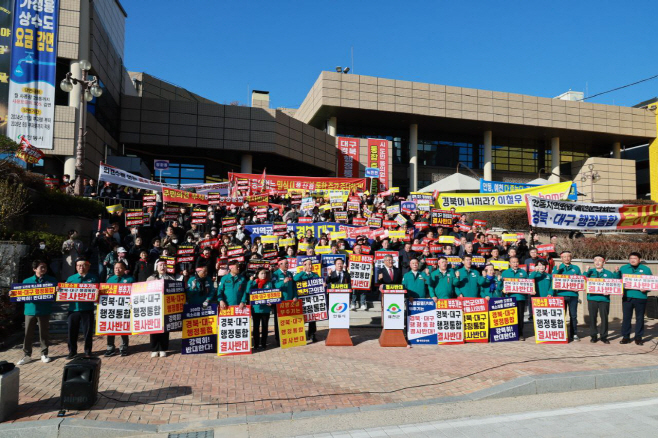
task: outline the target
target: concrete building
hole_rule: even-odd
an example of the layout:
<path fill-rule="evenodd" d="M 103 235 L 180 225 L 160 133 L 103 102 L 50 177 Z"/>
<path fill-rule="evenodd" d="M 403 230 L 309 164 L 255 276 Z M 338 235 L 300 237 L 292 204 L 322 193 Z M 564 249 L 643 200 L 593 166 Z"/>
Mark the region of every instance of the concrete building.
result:
<path fill-rule="evenodd" d="M 123 64 L 127 13 L 118 0 L 60 0 L 58 43 L 57 81 L 70 72 L 79 77 L 78 59 L 90 59 L 93 73 L 100 79 L 104 94 L 88 103 L 85 175 L 95 179 L 100 161 L 120 163 L 112 157 L 128 156 L 143 162 L 129 164 L 143 174 L 153 169 L 153 159 L 170 159 L 173 168 L 161 176 L 169 182 L 215 181 L 226 177 L 228 171 L 261 172 L 315 176 L 335 176 L 337 169 L 336 137 L 359 137 L 359 175 L 363 176 L 368 159 L 367 138 L 388 140 L 389 170 L 388 186 L 398 186 L 403 193 L 421 188 L 455 173 L 458 166 L 467 167 L 484 179 L 509 182 L 527 182 L 543 176 L 553 181 L 575 179 L 585 200 L 632 199 L 637 198 L 635 161 L 622 158 L 622 150 L 653 142 L 657 134 L 655 113 L 648 108 L 631 108 L 582 102 L 579 93 L 570 91 L 555 98 L 542 97 L 333 72 L 321 72 L 299 108 L 270 109 L 268 91 L 253 91 L 251 106 L 223 105 L 143 72 L 129 72 Z M 50 174 L 74 174 L 79 94 L 57 90 L 56 99 L 54 149 L 45 151 L 44 165 L 34 170 Z M 599 174 L 596 181 L 580 182 L 590 170 Z"/>

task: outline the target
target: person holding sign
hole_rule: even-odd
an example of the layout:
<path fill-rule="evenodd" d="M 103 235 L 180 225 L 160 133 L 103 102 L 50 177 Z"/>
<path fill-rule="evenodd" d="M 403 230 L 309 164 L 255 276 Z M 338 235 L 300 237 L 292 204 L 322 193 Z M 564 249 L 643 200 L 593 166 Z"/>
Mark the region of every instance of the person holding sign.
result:
<path fill-rule="evenodd" d="M 600 333 L 600 340 L 605 344 L 609 344 L 608 338 L 608 319 L 610 304 L 610 299 L 609 295 L 587 293 L 589 317 L 590 319 L 590 342 L 595 343 L 598 341 L 598 333 Z M 605 259 L 604 255 L 595 255 L 593 259 L 594 263 L 594 268 L 585 270 L 585 277 L 590 278 L 620 278 L 619 274 L 604 269 Z M 597 318 L 600 314 L 601 319 L 600 330 L 597 332 Z"/>
<path fill-rule="evenodd" d="M 430 295 L 435 303 L 440 299 L 449 299 L 455 297 L 454 290 L 454 286 L 456 279 L 454 271 L 448 267 L 447 259 L 444 255 L 438 258 L 438 268 L 431 273 L 430 278 Z"/>
<path fill-rule="evenodd" d="M 482 275 L 478 279 L 479 292 L 479 296 L 488 299 L 494 297 L 500 297 L 500 293 L 499 291 L 501 286 L 498 284 L 502 281 L 500 273 L 496 279 L 495 270 L 493 264 L 487 263 L 484 268 Z"/>
<path fill-rule="evenodd" d="M 458 297 L 463 297 L 474 298 L 479 297 L 479 283 L 481 276 L 479 272 L 472 268 L 472 255 L 466 254 L 463 259 L 463 267 L 459 269 L 455 272 L 456 281 L 455 286 L 455 292 Z"/>
<path fill-rule="evenodd" d="M 16 365 L 23 365 L 31 362 L 32 347 L 35 325 L 39 324 L 39 336 L 41 352 L 41 362 L 48 363 L 52 360 L 48 357 L 49 337 L 49 322 L 52 311 L 52 301 L 37 301 L 24 303 L 25 327 L 25 334 L 23 346 L 24 357 Z M 38 260 L 34 260 L 32 264 L 32 269 L 35 275 L 27 278 L 23 280 L 22 284 L 35 284 L 37 285 L 47 283 L 57 284 L 57 280 L 53 277 L 46 274 L 48 269 L 47 265 L 44 261 Z"/>
<path fill-rule="evenodd" d="M 275 288 L 278 288 L 282 293 L 282 301 L 297 301 L 298 297 L 296 288 L 296 284 L 293 279 L 293 275 L 288 270 L 289 268 L 288 259 L 280 259 L 278 263 L 279 268 L 272 275 L 272 282 Z M 278 325 L 278 317 L 275 309 L 274 313 L 275 319 L 274 324 L 277 328 L 275 331 L 276 340 L 278 345 L 280 345 Z"/>
<path fill-rule="evenodd" d="M 294 280 L 295 282 L 307 280 L 320 277 L 317 274 L 313 272 L 313 261 L 310 259 L 308 259 L 303 262 L 303 270 L 294 276 Z M 317 330 L 317 325 L 315 321 L 310 321 L 309 324 L 308 335 L 308 339 L 310 339 L 310 343 L 314 343 L 318 341 L 317 340 L 315 334 Z"/>
<path fill-rule="evenodd" d="M 428 293 L 429 277 L 424 273 L 419 271 L 419 263 L 416 258 L 412 258 L 409 263 L 410 268 L 411 270 L 403 275 L 402 284 L 407 293 L 406 292 L 406 298 L 410 304 L 416 299 L 424 299 L 428 297 Z"/>
<path fill-rule="evenodd" d="M 223 277 L 217 289 L 217 296 L 221 310 L 225 310 L 228 306 L 240 306 L 242 309 L 247 303 L 248 296 L 246 293 L 246 281 L 239 271 L 239 263 L 235 261 L 228 262 L 229 274 Z M 205 307 L 207 304 L 203 303 Z"/>
<path fill-rule="evenodd" d="M 549 297 L 553 296 L 554 292 L 552 286 L 552 275 L 547 272 L 549 262 L 543 259 L 538 259 L 535 266 L 535 270 L 529 274 L 529 278 L 534 280 L 535 284 L 535 290 L 539 297 Z"/>
<path fill-rule="evenodd" d="M 578 296 L 578 291 L 560 290 L 556 291 L 557 296 L 565 297 L 565 309 L 568 309 L 570 317 L 569 330 L 568 336 L 570 341 L 581 341 L 577 333 L 577 326 L 578 322 L 577 318 Z M 578 266 L 571 264 L 572 254 L 570 251 L 563 251 L 560 256 L 562 263 L 554 273 L 561 275 L 581 275 L 581 271 Z"/>
<path fill-rule="evenodd" d="M 519 340 L 525 341 L 525 338 L 523 334 L 524 322 L 524 317 L 526 305 L 526 294 L 513 293 L 508 295 L 516 299 L 517 307 Z M 506 269 L 501 276 L 504 281 L 500 283 L 500 287 L 503 287 L 505 277 L 506 278 L 528 278 L 528 273 L 524 270 L 519 268 L 519 259 L 515 256 L 509 257 L 510 268 Z"/>
<path fill-rule="evenodd" d="M 94 302 L 71 302 L 69 305 L 67 321 L 68 323 L 68 347 L 69 353 L 66 359 L 73 359 L 77 354 L 77 342 L 80 329 L 82 327 L 84 339 L 84 353 L 86 358 L 92 357 L 92 348 L 94 325 Z M 67 283 L 82 284 L 95 284 L 99 283 L 98 277 L 94 273 L 89 273 L 90 263 L 85 257 L 79 257 L 76 261 L 76 267 L 77 273 L 69 277 L 66 281 Z"/>
<path fill-rule="evenodd" d="M 197 269 L 195 275 L 188 280 L 186 291 L 186 304 L 193 306 L 198 306 L 202 305 L 206 307 L 210 301 L 215 300 L 215 289 L 211 280 L 208 276 L 207 267 L 204 266 Z"/>
<path fill-rule="evenodd" d="M 635 336 L 634 340 L 637 345 L 643 345 L 642 337 L 644 332 L 644 316 L 646 308 L 648 290 L 643 291 L 624 287 L 624 292 L 622 300 L 623 319 L 622 322 L 622 337 L 621 344 L 627 344 L 631 342 L 630 336 L 631 330 L 631 321 L 634 310 L 636 319 L 635 328 Z M 641 255 L 637 252 L 631 252 L 629 256 L 629 264 L 625 265 L 618 269 L 618 272 L 623 275 L 652 275 L 652 271 L 646 266 L 641 264 Z"/>
<path fill-rule="evenodd" d="M 267 342 L 269 321 L 273 306 L 266 304 L 252 304 L 251 312 L 253 321 L 252 348 L 265 351 Z M 274 287 L 269 277 L 269 270 L 264 268 L 259 269 L 256 277 L 252 276 L 246 287 L 246 294 L 249 295 L 253 289 L 273 289 Z"/>
<path fill-rule="evenodd" d="M 107 279 L 106 283 L 133 283 L 134 281 L 133 277 L 126 275 L 126 266 L 124 262 L 119 261 L 114 264 L 114 275 Z M 116 348 L 114 343 L 115 339 L 115 335 L 107 335 L 107 349 L 104 357 L 110 357 L 116 355 Z M 124 357 L 128 355 L 127 349 L 129 344 L 129 335 L 121 335 L 122 344 L 119 346 L 120 355 Z"/>
<path fill-rule="evenodd" d="M 169 348 L 169 332 L 165 331 L 164 333 L 150 334 L 151 358 L 158 357 L 166 357 L 166 352 Z M 158 259 L 155 263 L 155 270 L 154 274 L 147 278 L 147 281 L 168 280 L 176 280 L 173 276 L 167 273 L 166 261 L 163 259 Z"/>

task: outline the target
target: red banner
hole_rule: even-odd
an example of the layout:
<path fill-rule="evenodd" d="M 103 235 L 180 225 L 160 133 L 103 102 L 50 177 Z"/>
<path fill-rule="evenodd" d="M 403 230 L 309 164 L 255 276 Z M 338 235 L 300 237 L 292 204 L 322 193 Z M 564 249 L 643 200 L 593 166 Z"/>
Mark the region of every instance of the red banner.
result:
<path fill-rule="evenodd" d="M 271 190 L 285 190 L 289 189 L 310 190 L 346 190 L 351 191 L 352 189 L 365 190 L 366 186 L 366 178 L 339 178 L 317 177 L 289 176 L 272 175 L 267 174 L 267 188 Z M 234 179 L 242 179 L 247 180 L 249 187 L 253 190 L 258 189 L 262 183 L 262 174 L 251 174 L 233 173 L 229 176 Z"/>
<path fill-rule="evenodd" d="M 162 187 L 163 202 L 170 202 L 188 204 L 193 204 L 208 205 L 208 200 L 205 195 L 174 189 Z"/>
<path fill-rule="evenodd" d="M 389 165 L 388 146 L 388 141 L 384 139 L 368 139 L 368 167 L 372 167 L 379 168 L 379 190 L 384 191 L 388 189 L 389 173 L 388 169 Z"/>
<path fill-rule="evenodd" d="M 16 157 L 22 160 L 27 163 L 32 164 L 36 164 L 43 158 L 45 154 L 41 150 L 36 147 L 32 146 L 26 138 L 22 136 L 20 142 L 21 150 L 16 153 Z M 358 169 L 358 163 L 357 165 L 357 171 Z"/>
<path fill-rule="evenodd" d="M 337 137 L 338 149 L 338 162 L 337 177 L 358 178 L 359 174 L 359 152 L 360 140 L 355 138 Z"/>

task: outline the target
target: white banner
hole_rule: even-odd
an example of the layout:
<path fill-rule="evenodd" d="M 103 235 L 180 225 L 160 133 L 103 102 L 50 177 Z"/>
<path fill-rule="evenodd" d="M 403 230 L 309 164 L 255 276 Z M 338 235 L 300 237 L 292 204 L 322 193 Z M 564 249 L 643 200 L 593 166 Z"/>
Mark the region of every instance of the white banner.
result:
<path fill-rule="evenodd" d="M 586 291 L 589 294 L 616 295 L 623 295 L 623 288 L 622 279 L 604 278 L 587 278 Z"/>
<path fill-rule="evenodd" d="M 658 205 L 594 204 L 544 199 L 528 195 L 526 200 L 529 225 L 537 227 L 576 230 L 588 229 L 593 230 L 612 230 L 658 228 Z"/>
<path fill-rule="evenodd" d="M 645 291 L 645 290 L 654 291 L 658 291 L 658 276 L 650 275 L 645 275 L 623 274 L 623 284 L 625 289 L 631 289 Z"/>
<path fill-rule="evenodd" d="M 163 187 L 170 188 L 179 188 L 177 185 L 158 182 L 131 173 L 107 164 L 101 163 L 99 167 L 99 173 L 98 182 L 104 181 L 126 186 L 161 192 Z M 218 192 L 223 196 L 228 196 L 229 182 L 219 182 L 221 183 L 197 184 L 181 184 L 180 189 L 185 190 L 195 189 L 198 194 L 206 194 L 209 192 Z"/>
<path fill-rule="evenodd" d="M 349 305 L 350 297 L 350 293 L 337 293 L 333 292 L 328 294 L 329 296 L 329 329 L 349 329 L 350 325 L 350 310 Z"/>
<path fill-rule="evenodd" d="M 389 330 L 395 329 L 398 330 L 404 330 L 405 313 L 404 308 L 404 300 L 405 294 L 401 293 L 383 293 L 383 328 Z"/>

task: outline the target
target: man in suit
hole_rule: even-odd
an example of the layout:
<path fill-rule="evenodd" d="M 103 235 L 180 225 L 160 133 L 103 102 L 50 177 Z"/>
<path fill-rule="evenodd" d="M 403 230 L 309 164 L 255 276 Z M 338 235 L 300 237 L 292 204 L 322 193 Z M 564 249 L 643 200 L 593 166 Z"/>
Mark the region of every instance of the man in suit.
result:
<path fill-rule="evenodd" d="M 393 266 L 393 257 L 390 255 L 386 255 L 384 258 L 384 267 L 380 269 L 378 280 L 379 284 L 401 284 L 402 279 L 400 269 Z"/>
<path fill-rule="evenodd" d="M 351 276 L 345 269 L 345 263 L 342 258 L 335 261 L 335 269 L 331 272 L 327 278 L 327 288 L 335 284 L 344 284 L 351 285 Z M 351 303 L 351 310 L 356 310 L 357 295 L 360 295 L 361 310 L 367 310 L 365 291 L 359 290 L 354 290 L 352 294 Z"/>

